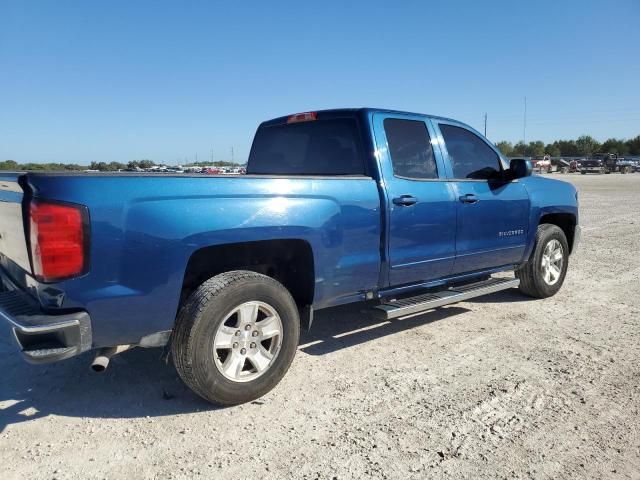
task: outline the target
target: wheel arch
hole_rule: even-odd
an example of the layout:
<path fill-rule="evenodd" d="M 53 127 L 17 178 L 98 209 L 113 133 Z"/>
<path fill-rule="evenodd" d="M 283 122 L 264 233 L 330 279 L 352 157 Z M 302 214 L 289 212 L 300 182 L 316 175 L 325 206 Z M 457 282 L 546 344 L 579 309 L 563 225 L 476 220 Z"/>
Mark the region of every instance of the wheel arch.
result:
<path fill-rule="evenodd" d="M 548 213 L 541 216 L 537 225 L 548 224 L 552 224 L 558 226 L 564 232 L 571 254 L 573 250 L 577 220 L 575 215 L 571 213 Z"/>
<path fill-rule="evenodd" d="M 235 270 L 245 270 L 264 274 L 280 282 L 287 288 L 298 305 L 300 310 L 313 304 L 315 281 L 314 259 L 311 246 L 307 241 L 299 239 L 277 239 L 223 244 L 204 247 L 194 251 L 188 260 L 183 279 L 180 298 L 180 306 L 198 286 L 208 279 L 225 272 Z"/>

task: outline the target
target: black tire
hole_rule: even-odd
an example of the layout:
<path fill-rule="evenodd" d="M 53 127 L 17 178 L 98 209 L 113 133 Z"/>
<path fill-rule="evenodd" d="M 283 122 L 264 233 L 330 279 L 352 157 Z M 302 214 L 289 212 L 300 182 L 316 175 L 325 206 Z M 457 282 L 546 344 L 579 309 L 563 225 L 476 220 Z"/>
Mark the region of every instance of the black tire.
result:
<path fill-rule="evenodd" d="M 560 290 L 565 278 L 568 265 L 569 253 L 569 246 L 565 235 L 562 229 L 555 225 L 549 224 L 540 224 L 537 230 L 534 248 L 528 262 L 515 271 L 516 277 L 520 279 L 519 290 L 526 295 L 536 298 L 547 298 L 553 296 Z M 561 244 L 562 248 L 563 259 L 559 277 L 555 283 L 551 285 L 546 282 L 544 278 L 542 263 L 544 251 L 548 244 L 554 240 L 556 240 Z"/>
<path fill-rule="evenodd" d="M 298 309 L 292 296 L 284 286 L 270 277 L 249 271 L 231 271 L 216 276 L 206 281 L 191 294 L 179 312 L 173 333 L 171 348 L 173 359 L 179 375 L 185 384 L 207 401 L 221 405 L 235 405 L 251 401 L 264 395 L 277 385 L 287 372 L 294 358 L 299 341 L 300 325 Z M 233 309 L 244 303 L 253 301 L 266 303 L 274 309 L 280 318 L 282 327 L 282 337 L 279 350 L 263 374 L 252 380 L 240 382 L 229 379 L 222 373 L 216 363 L 217 351 L 213 348 L 215 333 Z"/>
<path fill-rule="evenodd" d="M 583 175 L 584 175 L 588 172 L 584 171 L 579 172 Z"/>

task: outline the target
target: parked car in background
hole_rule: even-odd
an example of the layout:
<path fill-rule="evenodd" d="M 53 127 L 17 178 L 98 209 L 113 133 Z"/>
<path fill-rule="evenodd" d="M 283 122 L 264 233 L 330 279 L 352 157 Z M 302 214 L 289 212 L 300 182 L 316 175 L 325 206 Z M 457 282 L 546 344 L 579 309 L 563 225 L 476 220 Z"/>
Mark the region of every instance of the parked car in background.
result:
<path fill-rule="evenodd" d="M 538 170 L 541 173 L 552 173 L 552 166 L 551 159 L 549 155 L 544 155 L 542 156 L 535 156 L 531 158 L 532 166 L 534 170 Z"/>
<path fill-rule="evenodd" d="M 634 172 L 636 168 L 634 163 L 623 158 L 619 157 L 617 153 L 596 153 L 592 157 L 582 161 L 581 174 L 592 173 L 603 173 L 608 174 L 618 172 L 624 174 Z"/>
<path fill-rule="evenodd" d="M 636 172 L 638 167 L 637 162 L 636 162 L 630 158 L 626 159 L 619 156 L 617 164 L 618 171 L 623 174 Z"/>
<path fill-rule="evenodd" d="M 590 159 L 585 159 L 581 161 L 580 173 L 583 174 L 591 173 L 604 174 L 606 171 L 603 160 L 600 158 L 588 158 Z"/>
<path fill-rule="evenodd" d="M 582 165 L 581 164 L 582 159 L 574 159 L 569 162 L 569 173 L 575 173 L 580 171 Z"/>
<path fill-rule="evenodd" d="M 126 174 L 0 173 L 0 317 L 12 324 L 15 339 L 26 360 L 36 363 L 57 361 L 97 348 L 93 369 L 105 370 L 112 355 L 132 347 L 168 347 L 179 376 L 195 393 L 216 404 L 240 404 L 264 395 L 283 378 L 295 356 L 301 328 L 310 328 L 315 310 L 364 301 L 372 314 L 389 320 L 513 287 L 530 297 L 545 298 L 556 294 L 564 282 L 569 260 L 580 239 L 577 190 L 568 183 L 532 175 L 528 160 L 507 160 L 481 134 L 461 122 L 440 117 L 376 109 L 342 109 L 296 114 L 264 122 L 257 129 L 244 176 L 227 176 Z"/>
<path fill-rule="evenodd" d="M 620 163 L 621 159 L 617 153 L 595 153 L 592 158 L 595 159 L 600 160 L 604 169 L 604 173 L 608 174 L 616 172 L 625 173 L 629 173 L 630 170 L 628 165 Z"/>
<path fill-rule="evenodd" d="M 570 162 L 562 158 L 550 158 L 551 166 L 549 173 L 553 172 L 566 173 L 570 173 Z"/>

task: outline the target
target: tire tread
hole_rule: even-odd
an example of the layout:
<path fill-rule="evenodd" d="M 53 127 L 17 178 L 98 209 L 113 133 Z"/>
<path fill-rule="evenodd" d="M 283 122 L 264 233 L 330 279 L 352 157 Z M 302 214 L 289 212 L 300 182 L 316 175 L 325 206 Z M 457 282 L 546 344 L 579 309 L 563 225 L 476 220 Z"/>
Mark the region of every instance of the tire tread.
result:
<path fill-rule="evenodd" d="M 525 295 L 536 298 L 545 298 L 551 296 L 542 289 L 536 280 L 536 266 L 538 250 L 545 237 L 554 233 L 559 233 L 564 240 L 565 252 L 567 243 L 564 233 L 557 225 L 551 224 L 540 224 L 537 229 L 535 239 L 534 248 L 528 261 L 523 266 L 516 270 L 516 276 L 520 281 L 519 290 Z M 568 255 L 564 260 L 568 263 Z"/>
<path fill-rule="evenodd" d="M 255 272 L 239 270 L 223 273 L 211 278 L 203 283 L 190 295 L 181 308 L 176 320 L 171 341 L 171 351 L 174 364 L 179 375 L 185 384 L 201 397 L 219 404 L 231 404 L 236 402 L 228 402 L 214 396 L 204 383 L 204 378 L 198 375 L 193 360 L 195 356 L 193 350 L 195 346 L 195 338 L 194 334 L 198 329 L 198 325 L 207 319 L 203 314 L 211 300 L 233 285 L 252 280 L 271 283 L 278 288 L 283 290 L 290 295 L 279 282 L 270 277 Z"/>

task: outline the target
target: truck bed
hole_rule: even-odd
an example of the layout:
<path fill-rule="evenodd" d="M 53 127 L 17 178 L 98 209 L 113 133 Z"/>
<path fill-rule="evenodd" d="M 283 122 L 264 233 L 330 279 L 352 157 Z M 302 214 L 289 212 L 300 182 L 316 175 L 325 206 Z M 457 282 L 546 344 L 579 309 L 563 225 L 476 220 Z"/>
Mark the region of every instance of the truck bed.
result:
<path fill-rule="evenodd" d="M 175 318 L 186 268 L 192 255 L 200 249 L 223 244 L 294 238 L 309 242 L 316 270 L 315 301 L 318 307 L 354 301 L 353 292 L 377 286 L 380 269 L 381 210 L 379 193 L 375 180 L 366 176 L 296 177 L 253 175 L 232 176 L 182 175 L 123 173 L 113 174 L 53 173 L 2 173 L 0 191 L 3 238 L 0 242 L 0 254 L 6 271 L 19 286 L 32 285 L 31 292 L 45 309 L 73 310 L 81 308 L 89 310 L 94 326 L 93 345 L 137 342 L 145 334 L 170 328 Z M 55 284 L 43 284 L 35 281 L 30 272 L 22 215 L 23 199 L 33 197 L 88 206 L 90 219 L 90 267 L 87 275 Z M 154 302 L 149 301 L 151 291 Z"/>

